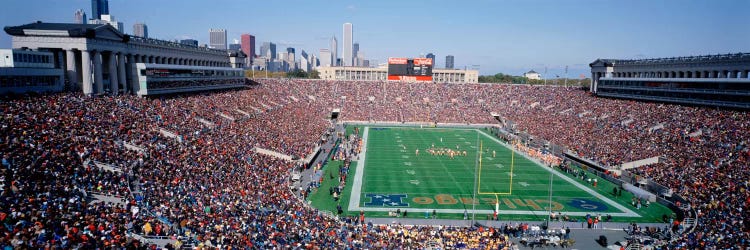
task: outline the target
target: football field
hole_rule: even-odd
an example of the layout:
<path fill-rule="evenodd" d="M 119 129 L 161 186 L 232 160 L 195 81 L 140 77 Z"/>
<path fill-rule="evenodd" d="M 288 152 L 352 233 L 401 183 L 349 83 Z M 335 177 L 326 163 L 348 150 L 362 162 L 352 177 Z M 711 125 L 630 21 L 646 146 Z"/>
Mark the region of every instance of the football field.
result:
<path fill-rule="evenodd" d="M 367 211 L 376 214 L 399 210 L 412 213 L 437 212 L 442 215 L 453 214 L 460 217 L 463 213 L 492 214 L 497 207 L 501 218 L 546 218 L 550 209 L 572 217 L 584 216 L 588 214 L 608 214 L 623 221 L 655 221 L 670 210 L 658 204 L 652 204 L 650 208 L 638 210 L 628 203 L 631 196 L 615 197 L 609 194 L 614 184 L 599 179 L 597 187 L 567 174 L 539 164 L 515 152 L 493 136 L 480 129 L 387 127 L 360 127 L 364 145 L 358 161 L 354 162 L 345 191 L 350 195 L 340 201 L 347 211 Z"/>

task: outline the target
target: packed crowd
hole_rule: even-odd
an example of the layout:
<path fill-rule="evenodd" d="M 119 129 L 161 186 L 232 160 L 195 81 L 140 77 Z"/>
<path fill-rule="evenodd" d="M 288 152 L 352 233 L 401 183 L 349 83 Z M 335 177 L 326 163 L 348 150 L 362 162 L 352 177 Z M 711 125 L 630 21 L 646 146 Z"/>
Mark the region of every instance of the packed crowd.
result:
<path fill-rule="evenodd" d="M 236 86 L 245 84 L 244 79 L 226 79 L 222 80 L 184 80 L 178 81 L 174 80 L 162 81 L 148 81 L 148 89 L 167 89 L 178 88 L 197 87 L 201 87 L 223 85 L 231 85 Z"/>
<path fill-rule="evenodd" d="M 311 154 L 331 124 L 326 118 L 334 108 L 341 108 L 340 120 L 461 123 L 499 123 L 488 113 L 497 112 L 508 127 L 563 146 L 587 158 L 610 166 L 659 155 L 665 161 L 633 171 L 674 189 L 697 209 L 698 227 L 672 245 L 686 248 L 746 246 L 750 245 L 750 199 L 748 193 L 750 115 L 746 112 L 597 98 L 581 90 L 514 85 L 399 83 L 339 81 L 265 80 L 249 89 L 182 96 L 154 98 L 127 96 L 89 98 L 75 93 L 4 98 L 0 104 L 3 111 L 0 144 L 2 165 L 0 221 L 0 245 L 20 248 L 134 246 L 142 245 L 128 233 L 185 236 L 204 246 L 290 246 L 331 248 L 352 247 L 425 247 L 429 242 L 473 248 L 502 248 L 510 245 L 505 234 L 492 229 L 352 225 L 323 215 L 293 197 L 287 176 L 295 164 L 253 152 L 255 147 L 301 157 Z M 123 196 L 125 204 L 95 203 L 87 199 L 90 193 Z M 94 162 L 105 163 L 119 169 L 113 172 L 98 167 Z M 161 129 L 177 134 L 181 141 L 164 135 Z M 137 146 L 143 150 L 129 150 L 122 143 Z"/>

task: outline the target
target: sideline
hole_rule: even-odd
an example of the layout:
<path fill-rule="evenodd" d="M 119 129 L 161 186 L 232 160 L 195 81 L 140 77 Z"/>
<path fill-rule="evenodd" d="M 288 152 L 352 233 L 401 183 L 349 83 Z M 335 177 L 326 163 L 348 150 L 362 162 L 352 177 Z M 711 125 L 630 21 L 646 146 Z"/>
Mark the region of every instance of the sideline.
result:
<path fill-rule="evenodd" d="M 359 205 L 361 197 L 361 192 L 364 169 L 366 158 L 367 146 L 369 134 L 369 126 L 364 128 L 362 140 L 362 149 L 360 153 L 360 160 L 359 158 L 356 164 L 355 173 L 352 189 L 350 193 L 350 197 L 348 211 L 355 211 L 359 209 Z"/>

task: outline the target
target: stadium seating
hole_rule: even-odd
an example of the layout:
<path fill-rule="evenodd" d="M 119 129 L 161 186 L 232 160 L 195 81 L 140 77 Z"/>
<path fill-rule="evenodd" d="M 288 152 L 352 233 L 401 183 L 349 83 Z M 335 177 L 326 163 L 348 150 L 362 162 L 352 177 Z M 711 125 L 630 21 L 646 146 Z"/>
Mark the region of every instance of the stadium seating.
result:
<path fill-rule="evenodd" d="M 750 116 L 748 112 L 598 98 L 578 89 L 516 85 L 484 84 L 385 83 L 379 82 L 282 80 L 267 79 L 248 89 L 169 97 L 142 98 L 133 96 L 91 97 L 70 93 L 35 96 L 5 97 L 0 104 L 3 111 L 0 144 L 2 167 L 0 221 L 0 245 L 18 248 L 63 247 L 143 247 L 140 238 L 131 235 L 179 237 L 182 243 L 210 247 L 231 246 L 265 248 L 275 247 L 366 248 L 421 248 L 431 245 L 476 248 L 506 248 L 510 243 L 508 237 L 525 228 L 521 224 L 495 229 L 425 226 L 370 226 L 329 217 L 297 199 L 288 187 L 288 173 L 295 164 L 252 152 L 257 147 L 303 158 L 321 143 L 321 135 L 332 125 L 325 118 L 334 108 L 341 108 L 340 120 L 497 124 L 490 111 L 514 122 L 516 129 L 563 146 L 599 163 L 610 166 L 659 155 L 666 161 L 630 170 L 667 186 L 688 199 L 697 212 L 698 221 L 695 230 L 670 243 L 672 247 L 696 248 L 748 246 L 750 226 L 749 164 Z M 124 197 L 125 203 L 92 202 L 88 199 L 92 193 Z M 180 140 L 163 135 L 160 128 L 173 132 Z M 662 129 L 648 131 L 655 124 L 665 124 Z M 97 167 L 96 162 L 105 164 L 111 168 Z"/>

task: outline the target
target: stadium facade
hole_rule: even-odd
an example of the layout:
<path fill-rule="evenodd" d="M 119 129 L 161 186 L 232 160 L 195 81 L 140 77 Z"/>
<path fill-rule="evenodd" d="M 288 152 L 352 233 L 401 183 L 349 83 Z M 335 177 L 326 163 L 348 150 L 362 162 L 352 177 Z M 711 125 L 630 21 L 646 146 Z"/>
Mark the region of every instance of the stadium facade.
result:
<path fill-rule="evenodd" d="M 147 86 L 139 82 L 136 67 L 137 63 L 231 68 L 232 65 L 244 65 L 240 63 L 233 64 L 227 51 L 194 46 L 173 42 L 125 35 L 109 25 L 98 24 L 43 23 L 38 22 L 24 25 L 4 27 L 5 32 L 12 36 L 12 48 L 19 54 L 27 54 L 31 51 L 40 51 L 52 53 L 54 66 L 64 71 L 64 83 L 73 88 L 82 89 L 84 94 L 99 94 L 137 93 Z M 3 87 L 0 92 L 26 92 L 30 91 L 41 92 L 60 89 L 59 82 L 44 84 L 38 83 L 34 85 L 56 86 L 52 88 L 28 86 L 28 84 L 13 84 Z M 49 76 L 49 67 L 40 70 L 24 69 L 25 75 L 30 76 L 40 75 Z M 191 91 L 191 86 L 180 90 Z"/>
<path fill-rule="evenodd" d="M 598 59 L 590 64 L 592 80 L 590 91 L 598 96 L 695 105 L 750 109 L 750 53 L 731 54 L 630 60 L 610 59 Z"/>
<path fill-rule="evenodd" d="M 31 91 L 42 92 L 55 92 L 63 90 L 63 70 L 56 67 L 56 63 L 53 52 L 41 51 L 0 49 L 0 93 L 4 93 L 4 90 L 12 89 L 16 92 L 27 92 Z"/>
<path fill-rule="evenodd" d="M 370 81 L 386 81 L 388 78 L 388 69 L 381 67 L 376 68 L 364 67 L 318 67 L 320 78 L 326 80 L 347 80 Z M 478 83 L 479 72 L 476 70 L 441 69 L 432 69 L 432 81 L 437 82 L 464 83 Z"/>

